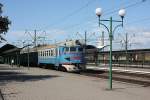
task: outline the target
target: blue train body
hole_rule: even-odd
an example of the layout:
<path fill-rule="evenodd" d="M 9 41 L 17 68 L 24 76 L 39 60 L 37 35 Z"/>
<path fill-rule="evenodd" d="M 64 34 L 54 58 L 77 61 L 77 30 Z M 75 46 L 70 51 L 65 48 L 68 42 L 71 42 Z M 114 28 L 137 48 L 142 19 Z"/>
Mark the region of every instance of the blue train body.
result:
<path fill-rule="evenodd" d="M 83 50 L 81 47 L 82 46 L 73 46 L 69 47 L 65 46 L 53 46 L 51 47 L 43 48 L 39 50 L 38 51 L 38 62 L 39 66 L 41 64 L 51 64 L 55 66 L 57 67 L 55 68 L 58 68 L 64 66 L 65 66 L 66 70 L 70 70 L 66 67 L 69 67 L 66 65 L 74 65 L 74 68 L 72 70 L 71 68 L 70 68 L 73 72 L 73 70 L 74 69 L 75 70 L 80 69 L 80 65 L 84 63 Z"/>

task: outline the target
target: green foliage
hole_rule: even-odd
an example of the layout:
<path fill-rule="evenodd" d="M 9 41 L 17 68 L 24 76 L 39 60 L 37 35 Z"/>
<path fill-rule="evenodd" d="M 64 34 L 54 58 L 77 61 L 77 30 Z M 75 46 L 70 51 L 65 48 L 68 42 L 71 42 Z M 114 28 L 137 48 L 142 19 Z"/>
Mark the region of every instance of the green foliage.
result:
<path fill-rule="evenodd" d="M 3 16 L 1 15 L 2 13 L 2 8 L 3 6 L 0 2 L 0 42 L 4 40 L 5 41 L 6 41 L 3 37 L 2 35 L 6 33 L 9 29 L 9 26 L 11 23 L 8 18 L 7 16 Z"/>
<path fill-rule="evenodd" d="M 8 17 L 4 17 L 0 16 L 0 33 L 6 33 L 8 31 L 9 27 L 8 27 L 10 23 L 10 20 L 9 22 Z"/>

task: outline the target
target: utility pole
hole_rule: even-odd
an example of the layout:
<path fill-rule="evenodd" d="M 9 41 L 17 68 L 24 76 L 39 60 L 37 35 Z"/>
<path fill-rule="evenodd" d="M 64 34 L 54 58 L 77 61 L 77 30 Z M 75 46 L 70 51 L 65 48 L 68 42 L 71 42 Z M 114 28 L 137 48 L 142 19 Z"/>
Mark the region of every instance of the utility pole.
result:
<path fill-rule="evenodd" d="M 34 45 L 37 52 L 37 46 L 36 48 L 37 44 L 37 33 L 35 29 L 34 32 Z"/>
<path fill-rule="evenodd" d="M 104 31 L 102 31 L 102 39 L 101 37 L 102 46 L 104 46 Z"/>
<path fill-rule="evenodd" d="M 28 43 L 28 51 L 27 55 L 28 63 L 28 71 L 29 69 L 30 63 L 29 65 L 30 61 L 29 52 L 29 41 Z"/>
<path fill-rule="evenodd" d="M 84 69 L 86 69 L 86 50 L 87 38 L 87 32 L 85 30 L 85 38 L 84 51 L 84 58 L 85 62 L 84 60 L 85 65 L 84 63 Z"/>
<path fill-rule="evenodd" d="M 101 37 L 102 46 L 104 46 L 104 31 L 102 31 L 102 39 Z M 104 63 L 104 48 L 102 49 L 103 53 L 102 56 L 103 54 L 103 65 Z"/>
<path fill-rule="evenodd" d="M 128 33 L 126 33 L 125 45 L 125 50 L 129 49 L 128 48 Z"/>
<path fill-rule="evenodd" d="M 125 44 L 126 57 L 126 66 L 127 68 L 128 60 L 128 33 L 126 33 Z"/>

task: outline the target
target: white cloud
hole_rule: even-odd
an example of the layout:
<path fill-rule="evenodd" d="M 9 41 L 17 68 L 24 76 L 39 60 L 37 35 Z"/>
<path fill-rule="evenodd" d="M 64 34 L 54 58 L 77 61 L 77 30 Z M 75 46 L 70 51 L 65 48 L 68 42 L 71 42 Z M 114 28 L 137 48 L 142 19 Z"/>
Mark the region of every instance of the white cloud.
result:
<path fill-rule="evenodd" d="M 128 32 L 130 34 L 134 34 L 134 37 L 132 39 L 131 41 L 130 39 L 131 43 L 135 43 L 134 47 L 135 46 L 137 48 L 150 48 L 149 44 L 150 42 L 150 29 L 149 28 L 135 27 L 128 27 L 126 28 L 126 32 Z"/>

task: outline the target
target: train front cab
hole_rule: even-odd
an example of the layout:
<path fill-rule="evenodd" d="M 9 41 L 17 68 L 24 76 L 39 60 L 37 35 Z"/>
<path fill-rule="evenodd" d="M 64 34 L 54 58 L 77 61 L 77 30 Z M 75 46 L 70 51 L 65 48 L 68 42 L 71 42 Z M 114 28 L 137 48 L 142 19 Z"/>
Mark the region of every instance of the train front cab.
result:
<path fill-rule="evenodd" d="M 79 71 L 81 70 L 81 66 L 83 63 L 84 60 L 83 57 L 84 59 L 83 54 L 83 48 L 82 50 L 81 46 L 75 46 L 69 47 L 63 46 L 65 47 L 60 47 L 60 63 L 62 67 L 66 69 L 66 71 L 70 72 L 74 72 Z"/>

